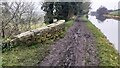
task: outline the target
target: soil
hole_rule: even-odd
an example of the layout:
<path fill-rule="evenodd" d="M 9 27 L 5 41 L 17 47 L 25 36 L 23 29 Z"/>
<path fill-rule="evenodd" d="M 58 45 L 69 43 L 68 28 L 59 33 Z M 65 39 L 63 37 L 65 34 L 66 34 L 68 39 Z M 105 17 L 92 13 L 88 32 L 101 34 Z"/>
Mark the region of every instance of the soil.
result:
<path fill-rule="evenodd" d="M 87 22 L 79 18 L 75 20 L 73 26 L 72 25 L 66 33 L 65 37 L 55 42 L 50 48 L 50 54 L 43 59 L 43 61 L 42 61 L 37 65 L 42 66 L 98 66 L 99 64 L 99 60 L 97 56 L 97 47 L 95 42 L 95 38 L 94 37 L 88 28 L 85 23 Z"/>

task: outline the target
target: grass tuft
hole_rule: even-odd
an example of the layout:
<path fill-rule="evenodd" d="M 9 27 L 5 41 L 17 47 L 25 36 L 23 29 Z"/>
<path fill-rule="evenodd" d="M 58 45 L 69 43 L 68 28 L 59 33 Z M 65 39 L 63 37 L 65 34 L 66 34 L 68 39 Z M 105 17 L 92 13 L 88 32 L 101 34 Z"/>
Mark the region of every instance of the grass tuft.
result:
<path fill-rule="evenodd" d="M 107 39 L 101 31 L 94 25 L 85 17 L 82 18 L 88 22 L 86 24 L 87 26 L 93 34 L 95 36 L 96 40 L 96 43 L 98 44 L 96 44 L 98 48 L 98 55 L 100 62 L 100 66 L 119 66 L 119 64 L 120 60 L 119 62 L 120 56 L 115 48 L 113 48 L 113 46 Z"/>

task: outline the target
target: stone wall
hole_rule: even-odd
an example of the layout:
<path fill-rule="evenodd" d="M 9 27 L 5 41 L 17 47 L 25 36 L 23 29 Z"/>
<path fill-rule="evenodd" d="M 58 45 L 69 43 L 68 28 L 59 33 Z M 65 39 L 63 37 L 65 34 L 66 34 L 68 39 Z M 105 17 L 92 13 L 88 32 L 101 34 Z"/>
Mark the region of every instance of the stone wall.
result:
<path fill-rule="evenodd" d="M 4 49 L 6 49 L 9 48 L 7 49 L 14 47 L 14 46 L 18 46 L 22 45 L 27 46 L 37 43 L 42 43 L 46 41 L 47 40 L 54 39 L 60 36 L 60 34 L 64 31 L 65 23 L 64 25 L 65 20 L 60 20 L 55 23 L 53 23 L 44 27 L 35 29 L 30 31 L 25 32 L 15 36 L 15 37 L 10 40 L 6 41 L 5 40 L 2 44 L 2 48 L 4 52 Z"/>

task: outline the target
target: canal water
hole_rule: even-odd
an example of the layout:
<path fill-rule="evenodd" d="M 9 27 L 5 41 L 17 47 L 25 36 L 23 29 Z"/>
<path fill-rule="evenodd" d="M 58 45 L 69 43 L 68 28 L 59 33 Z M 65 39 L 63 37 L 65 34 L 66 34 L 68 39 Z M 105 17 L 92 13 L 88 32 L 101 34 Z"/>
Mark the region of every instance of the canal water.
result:
<path fill-rule="evenodd" d="M 118 21 L 113 19 L 96 19 L 96 16 L 90 16 L 89 14 L 89 19 L 92 23 L 93 24 L 99 29 L 101 30 L 101 31 L 107 38 L 114 46 L 113 46 L 117 51 L 118 49 Z M 102 16 L 102 18 L 103 18 L 103 17 Z M 120 54 L 120 51 L 119 52 Z"/>

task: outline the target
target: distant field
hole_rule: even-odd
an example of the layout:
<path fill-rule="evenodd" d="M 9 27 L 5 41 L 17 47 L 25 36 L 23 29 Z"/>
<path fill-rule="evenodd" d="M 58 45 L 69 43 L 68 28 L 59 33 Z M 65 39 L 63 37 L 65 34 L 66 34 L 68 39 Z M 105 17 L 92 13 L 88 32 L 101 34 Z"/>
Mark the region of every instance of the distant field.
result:
<path fill-rule="evenodd" d="M 120 11 L 113 11 L 115 12 L 110 12 L 110 14 L 120 16 Z"/>
<path fill-rule="evenodd" d="M 17 35 L 23 32 L 24 32 L 38 28 L 40 28 L 45 26 L 48 25 L 43 22 L 39 22 L 35 23 L 30 22 L 32 23 L 19 23 L 17 24 L 13 23 L 9 23 L 6 27 L 6 29 L 4 29 L 5 34 L 5 38 L 10 38 L 14 36 L 15 35 Z M 2 39 L 1 35 L 0 38 Z"/>

